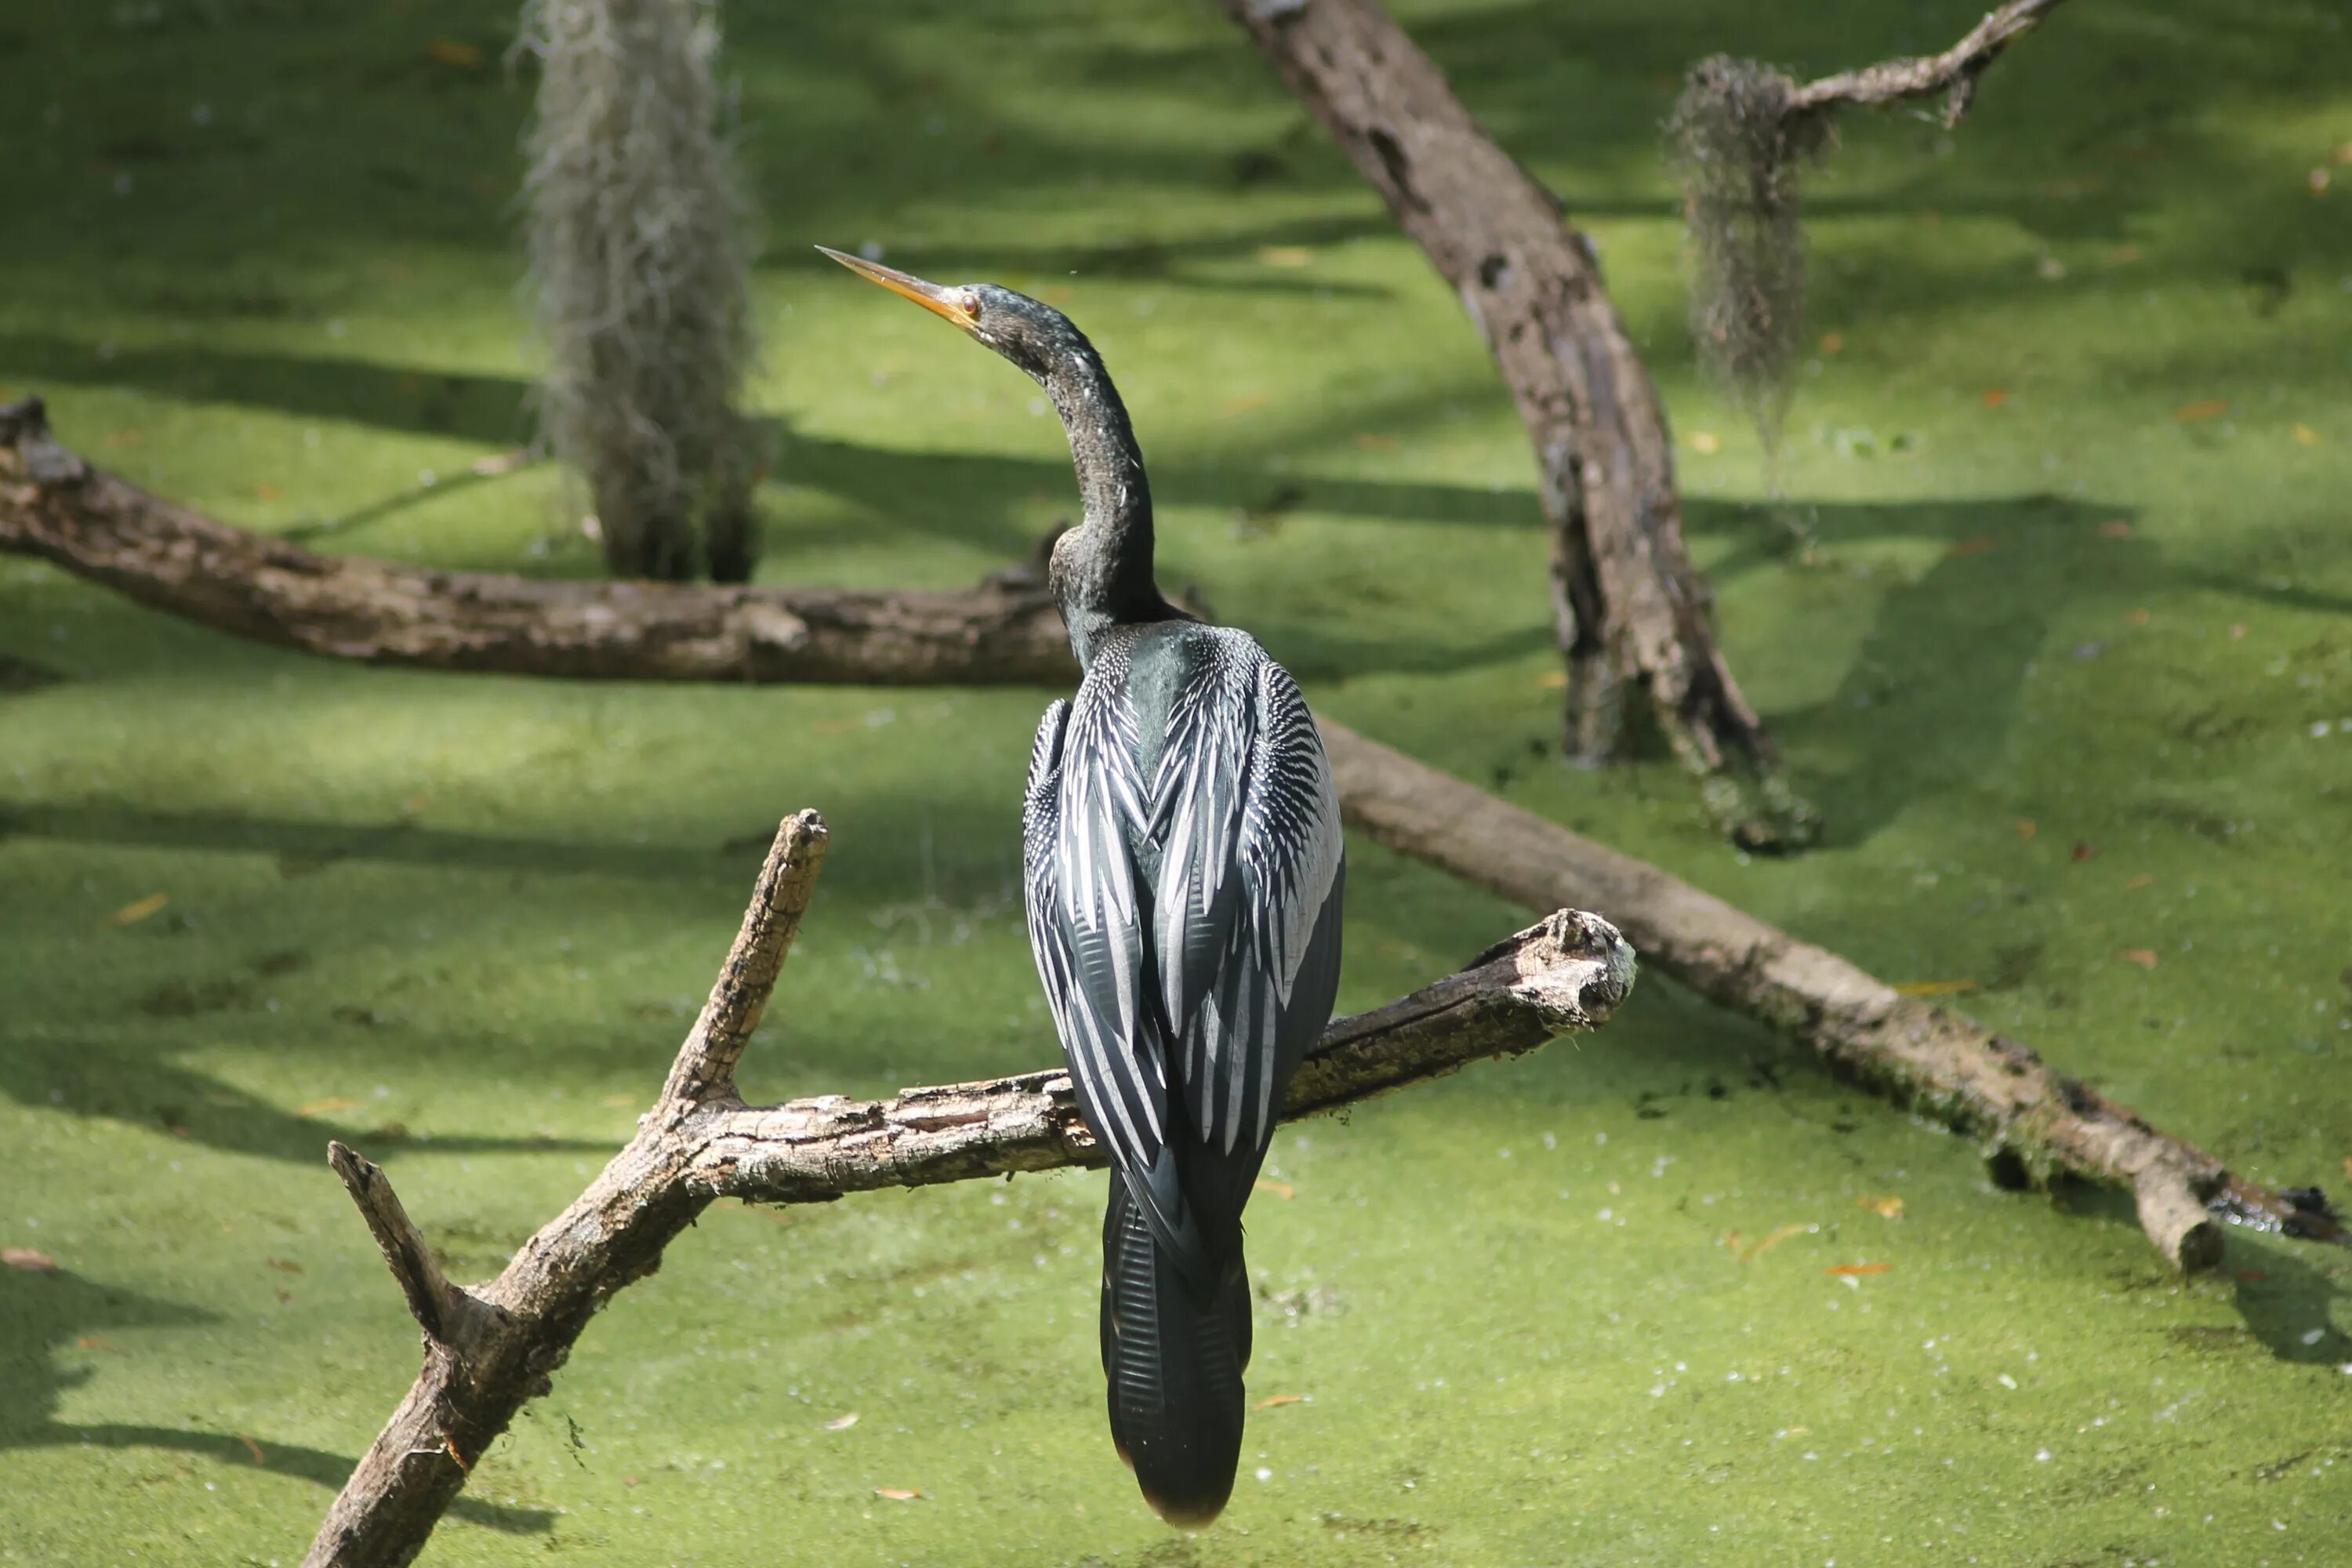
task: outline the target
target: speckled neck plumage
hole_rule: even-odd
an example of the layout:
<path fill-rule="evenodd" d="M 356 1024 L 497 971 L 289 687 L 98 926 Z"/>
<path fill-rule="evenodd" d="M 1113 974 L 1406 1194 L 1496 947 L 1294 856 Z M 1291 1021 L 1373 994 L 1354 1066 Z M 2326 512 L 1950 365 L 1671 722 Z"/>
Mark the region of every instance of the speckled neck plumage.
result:
<path fill-rule="evenodd" d="M 1112 626 L 1179 617 L 1155 586 L 1152 504 L 1146 472 L 1126 409 L 1097 353 L 1077 328 L 1055 315 L 1055 329 L 1024 365 L 1049 395 L 1066 428 L 1082 495 L 1083 522 L 1057 542 L 1050 576 L 1081 668 L 1090 668 L 1101 638 Z"/>

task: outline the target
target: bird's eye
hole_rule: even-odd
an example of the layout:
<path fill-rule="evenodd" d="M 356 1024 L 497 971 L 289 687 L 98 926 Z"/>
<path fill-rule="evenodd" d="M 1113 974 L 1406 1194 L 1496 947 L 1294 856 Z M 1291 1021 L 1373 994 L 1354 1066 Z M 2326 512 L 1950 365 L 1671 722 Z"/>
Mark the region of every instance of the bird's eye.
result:
<path fill-rule="evenodd" d="M 972 321 L 976 322 L 982 318 L 983 311 L 982 299 L 974 289 L 966 293 L 964 300 L 965 309 Z"/>

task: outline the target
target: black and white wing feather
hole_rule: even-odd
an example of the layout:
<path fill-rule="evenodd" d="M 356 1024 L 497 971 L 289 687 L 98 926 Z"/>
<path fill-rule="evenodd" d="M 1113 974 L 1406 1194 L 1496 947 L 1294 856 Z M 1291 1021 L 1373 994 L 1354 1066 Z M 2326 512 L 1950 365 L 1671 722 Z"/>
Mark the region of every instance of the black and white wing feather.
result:
<path fill-rule="evenodd" d="M 1176 669 L 1161 732 L 1144 746 L 1137 698 L 1126 677 L 1126 647 L 1108 648 L 1071 704 L 1055 703 L 1040 727 L 1024 807 L 1024 879 L 1031 944 L 1089 1126 L 1129 1182 L 1153 1235 L 1187 1270 L 1210 1266 L 1200 1225 L 1234 1236 L 1289 1075 L 1328 1017 L 1338 973 L 1341 840 L 1336 795 L 1319 738 L 1296 683 L 1244 633 L 1187 626 L 1177 648 L 1151 651 Z M 1157 752 L 1149 779 L 1139 759 Z"/>
<path fill-rule="evenodd" d="M 1151 792 L 1153 837 L 1162 850 L 1153 912 L 1161 1005 L 1181 1052 L 1178 1068 L 1189 1122 L 1200 1138 L 1226 1151 L 1262 1149 L 1272 1131 L 1276 1096 L 1327 1016 L 1338 963 L 1336 910 L 1327 910 L 1340 878 L 1342 843 L 1336 792 L 1317 730 L 1294 679 L 1244 635 L 1214 633 L 1216 652 L 1178 697 Z M 1314 998 L 1293 1023 L 1293 996 L 1308 968 Z"/>
<path fill-rule="evenodd" d="M 1129 845 L 1128 826 L 1141 816 L 1130 708 L 1116 700 L 1053 704 L 1039 731 L 1024 808 L 1024 878 L 1031 941 L 1055 1024 L 1084 1097 L 1090 1124 L 1121 1163 L 1148 1166 L 1165 1142 L 1165 1066 L 1158 1058 L 1156 1009 L 1145 990 L 1142 904 Z"/>

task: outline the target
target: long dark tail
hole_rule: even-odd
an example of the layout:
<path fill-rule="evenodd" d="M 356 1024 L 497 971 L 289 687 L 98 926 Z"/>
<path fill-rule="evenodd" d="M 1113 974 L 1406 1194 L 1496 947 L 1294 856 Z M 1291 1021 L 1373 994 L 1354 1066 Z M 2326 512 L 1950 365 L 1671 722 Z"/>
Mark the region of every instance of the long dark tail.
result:
<path fill-rule="evenodd" d="M 1211 1289 L 1197 1294 L 1155 1241 L 1121 1174 L 1113 1171 L 1106 1218 L 1101 1339 L 1112 1436 L 1150 1506 L 1171 1524 L 1195 1529 L 1213 1521 L 1229 1500 L 1238 1463 L 1245 1411 L 1243 1376 L 1251 1349 L 1251 1304 L 1247 1279 L 1237 1251 Z"/>

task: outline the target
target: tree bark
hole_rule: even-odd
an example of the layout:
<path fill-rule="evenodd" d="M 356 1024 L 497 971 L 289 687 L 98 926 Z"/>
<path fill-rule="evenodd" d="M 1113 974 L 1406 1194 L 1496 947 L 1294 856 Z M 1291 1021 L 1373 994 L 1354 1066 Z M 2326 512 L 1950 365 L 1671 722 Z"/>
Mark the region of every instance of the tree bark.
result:
<path fill-rule="evenodd" d="M 772 1108 L 745 1108 L 736 1097 L 731 1073 L 765 1005 L 814 889 L 827 837 L 817 814 L 805 811 L 782 824 L 721 973 L 639 1131 L 576 1201 L 524 1245 L 496 1280 L 467 1291 L 445 1281 L 380 1168 L 337 1142 L 329 1156 L 376 1237 L 425 1336 L 425 1363 L 416 1381 L 337 1499 L 305 1560 L 306 1568 L 394 1568 L 412 1561 L 481 1456 L 528 1401 L 543 1394 L 593 1313 L 617 1290 L 657 1269 L 664 1247 L 717 1197 L 763 1203 L 824 1203 L 851 1191 L 927 1184 L 1101 1162 L 1065 1071 L 904 1091 L 887 1100 L 851 1101 L 834 1095 Z M 1296 1078 L 1282 1114 L 1289 1120 L 1452 1071 L 1480 1058 L 1522 1054 L 1568 1031 L 1600 1026 L 1631 990 L 1635 964 L 1626 942 L 1600 917 L 1565 910 L 1490 950 L 1468 968 L 1367 1015 L 1334 1021 Z"/>
<path fill-rule="evenodd" d="M 2029 1178 L 2070 1174 L 2133 1190 L 2152 1243 L 2183 1268 L 2209 1263 L 2218 1245 L 2214 1215 L 2306 1237 L 2344 1239 L 2316 1188 L 2271 1192 L 2232 1179 L 2212 1157 L 2158 1131 L 1966 1017 L 1902 996 L 1838 956 L 1804 943 L 1653 868 L 1514 807 L 1327 720 L 1322 724 L 1349 824 L 1407 854 L 1536 909 L 1581 902 L 1611 910 L 1650 964 L 1713 1001 L 1785 1034 L 1871 1090 L 1987 1143 Z M 745 658 L 684 666 L 622 616 L 579 618 L 567 664 L 515 661 L 512 650 L 532 647 L 526 625 L 495 637 L 516 612 L 502 595 L 545 585 L 459 574 L 418 574 L 386 620 L 370 620 L 372 598 L 337 590 L 353 608 L 331 639 L 277 635 L 304 601 L 288 587 L 353 571 L 368 581 L 399 573 L 381 563 L 295 553 L 301 568 L 247 583 L 212 577 L 280 546 L 171 508 L 89 468 L 49 439 L 37 404 L 0 409 L 0 547 L 40 554 L 128 594 L 229 631 L 354 660 L 613 679 L 779 681 L 797 679 L 781 663 Z M 955 666 L 960 681 L 1069 685 L 1077 674 L 1050 603 L 1033 641 L 975 639 Z M 879 682 L 908 679 L 894 634 L 875 632 L 869 643 L 845 632 L 830 647 L 830 678 Z M 682 587 L 652 590 L 684 625 L 717 620 L 740 590 Z M 170 543 L 184 527 L 220 544 L 193 560 L 178 561 Z M 897 595 L 875 595 L 877 622 L 890 624 Z M 81 493 L 100 483 L 112 501 L 92 510 Z"/>
<path fill-rule="evenodd" d="M 1627 693 L 1639 693 L 1718 824 L 1742 847 L 1772 852 L 1801 848 L 1818 831 L 1814 813 L 1786 786 L 1773 742 L 1729 670 L 1710 627 L 1711 593 L 1685 552 L 1668 425 L 1659 398 L 1605 287 L 1591 244 L 1567 221 L 1559 202 L 1478 126 L 1442 73 L 1372 0 L 1225 0 L 1226 7 L 1453 287 L 1494 357 L 1533 445 L 1551 539 L 1551 588 L 1558 638 L 1569 672 L 1564 749 L 1570 757 L 1597 763 L 1616 752 Z"/>
<path fill-rule="evenodd" d="M 1942 95 L 1947 99 L 1942 115 L 1947 127 L 1957 124 L 1970 108 L 1979 77 L 2013 41 L 2037 27 L 2063 0 L 2007 0 L 1949 48 L 1937 55 L 1886 60 L 1864 68 L 1823 78 L 1793 89 L 1788 107 L 1791 113 L 1819 114 L 1844 105 L 1880 106 L 1909 99 Z"/>

